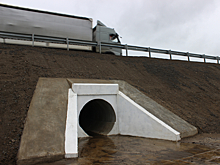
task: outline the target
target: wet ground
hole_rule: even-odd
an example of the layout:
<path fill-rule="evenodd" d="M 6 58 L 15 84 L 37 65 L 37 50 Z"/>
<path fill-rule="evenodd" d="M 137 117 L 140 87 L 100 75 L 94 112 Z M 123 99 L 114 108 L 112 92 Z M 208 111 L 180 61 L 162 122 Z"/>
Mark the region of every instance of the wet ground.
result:
<path fill-rule="evenodd" d="M 76 159 L 64 159 L 56 162 L 50 163 L 45 163 L 40 165 L 74 165 L 97 164 L 160 164 L 165 164 L 169 165 L 176 164 L 220 164 L 220 147 L 218 146 L 212 147 L 199 144 L 196 142 L 189 143 L 190 140 L 185 140 L 185 142 L 173 142 L 162 140 L 149 139 L 136 137 L 124 136 L 120 136 L 104 136 L 84 138 L 79 139 L 79 157 Z"/>

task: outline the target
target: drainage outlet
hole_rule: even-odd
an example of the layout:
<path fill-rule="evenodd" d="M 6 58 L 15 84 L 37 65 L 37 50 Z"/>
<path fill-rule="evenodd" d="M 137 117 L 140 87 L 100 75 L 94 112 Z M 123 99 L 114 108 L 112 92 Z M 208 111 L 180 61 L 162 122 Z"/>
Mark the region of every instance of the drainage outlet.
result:
<path fill-rule="evenodd" d="M 96 99 L 88 102 L 83 108 L 80 113 L 79 118 L 79 124 L 82 129 L 90 136 L 99 135 L 107 135 L 112 129 L 116 121 L 116 116 L 113 107 L 107 102 L 101 99 Z"/>

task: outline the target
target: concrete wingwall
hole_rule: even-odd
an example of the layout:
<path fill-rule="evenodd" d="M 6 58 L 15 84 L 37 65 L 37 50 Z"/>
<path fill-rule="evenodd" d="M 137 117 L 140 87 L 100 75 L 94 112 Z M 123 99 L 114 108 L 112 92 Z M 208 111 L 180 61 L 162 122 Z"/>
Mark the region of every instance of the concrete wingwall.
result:
<path fill-rule="evenodd" d="M 18 161 L 16 162 L 19 164 L 32 164 L 44 161 L 53 160 L 58 160 L 63 158 L 65 146 L 64 147 L 65 135 L 66 117 L 69 85 L 65 78 L 52 78 L 54 79 L 46 78 L 39 78 L 29 109 L 27 116 L 26 121 L 21 140 L 20 146 L 17 157 Z"/>
<path fill-rule="evenodd" d="M 123 135 L 140 136 L 138 137 L 154 138 L 168 140 L 177 141 L 181 139 L 180 137 L 180 133 L 175 130 L 165 123 L 147 111 L 124 94 L 123 93 L 119 91 L 118 98 L 118 102 L 119 124 L 119 134 Z"/>
<path fill-rule="evenodd" d="M 137 89 L 126 82 L 124 81 L 118 80 L 114 81 L 117 82 L 119 85 L 121 93 L 122 92 L 136 103 L 141 106 L 145 109 L 150 113 L 168 125 L 180 133 L 180 137 L 182 138 L 192 136 L 198 133 L 198 132 L 197 128 L 193 126 L 173 113 L 156 102 L 152 99 L 145 95 Z"/>
<path fill-rule="evenodd" d="M 87 135 L 79 125 L 79 115 L 84 106 L 92 100 L 101 99 L 107 102 L 115 110 L 116 119 L 114 120 L 115 124 L 107 135 L 116 134 L 128 135 L 162 139 L 173 140 L 175 141 L 185 137 L 191 136 L 197 134 L 197 129 L 157 103 L 142 93 L 134 87 L 123 81 L 119 80 L 104 80 L 88 79 L 56 78 L 39 78 L 29 109 L 27 118 L 24 129 L 18 154 L 18 164 L 32 164 L 47 161 L 52 161 L 64 158 L 76 157 L 78 152 L 77 143 L 78 136 L 82 137 Z M 80 93 L 85 88 L 78 90 L 73 85 L 78 83 L 83 84 L 118 84 L 118 89 L 113 88 L 106 93 L 102 85 L 98 91 L 96 86 L 90 94 Z M 97 103 L 101 108 L 104 104 Z M 100 112 L 99 108 L 96 112 Z"/>

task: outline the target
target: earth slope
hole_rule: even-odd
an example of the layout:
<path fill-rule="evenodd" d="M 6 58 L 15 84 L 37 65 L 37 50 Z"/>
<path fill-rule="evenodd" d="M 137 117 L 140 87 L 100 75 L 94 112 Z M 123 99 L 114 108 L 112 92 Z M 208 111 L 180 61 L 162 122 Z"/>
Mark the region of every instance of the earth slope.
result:
<path fill-rule="evenodd" d="M 54 49 L 14 45 L 0 44 L 0 89 L 1 93 L 0 98 L 0 164 L 15 164 L 17 152 L 29 105 L 39 77 L 63 78 L 108 79 L 124 80 L 137 88 L 151 98 L 191 124 L 197 127 L 200 133 L 220 133 L 220 65 L 216 64 L 210 64 L 190 62 L 155 59 L 140 57 L 118 57 L 118 56 L 79 51 L 69 51 L 58 49 Z"/>

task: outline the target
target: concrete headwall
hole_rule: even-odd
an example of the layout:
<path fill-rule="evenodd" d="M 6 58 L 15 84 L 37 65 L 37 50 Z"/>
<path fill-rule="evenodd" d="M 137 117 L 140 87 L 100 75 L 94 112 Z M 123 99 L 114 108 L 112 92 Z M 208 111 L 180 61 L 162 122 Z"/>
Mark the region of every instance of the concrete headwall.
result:
<path fill-rule="evenodd" d="M 18 154 L 18 164 L 32 164 L 45 161 L 52 161 L 60 159 L 65 156 L 65 147 L 69 144 L 65 144 L 65 129 L 71 128 L 73 124 L 74 126 L 73 132 L 77 130 L 76 125 L 77 117 L 74 122 L 67 123 L 72 120 L 67 117 L 67 113 L 77 114 L 68 111 L 69 106 L 72 106 L 78 109 L 78 113 L 89 100 L 91 100 L 91 96 L 86 96 L 83 98 L 73 93 L 74 101 L 72 105 L 68 100 L 68 92 L 69 88 L 73 89 L 72 84 L 77 83 L 113 84 L 119 84 L 119 93 L 110 104 L 114 105 L 112 109 L 116 109 L 116 121 L 119 125 L 113 128 L 110 134 L 116 134 L 118 133 L 137 136 L 175 140 L 179 140 L 181 135 L 183 137 L 191 136 L 197 133 L 197 129 L 151 99 L 129 84 L 123 81 L 117 80 L 105 80 L 83 79 L 49 78 L 40 78 L 37 84 L 29 109 L 27 119 L 23 133 Z M 122 112 L 117 112 L 118 107 L 122 109 L 127 103 L 132 107 L 127 110 L 119 110 Z M 108 100 L 108 95 L 104 94 L 100 91 L 103 95 L 104 100 Z M 143 121 L 149 122 L 145 125 L 140 125 Z M 69 156 L 71 157 L 72 150 L 69 147 Z M 117 102 L 121 106 L 115 106 L 113 102 Z M 128 126 L 137 132 L 131 132 L 128 127 Z M 95 95 L 93 99 L 98 99 L 101 97 Z M 120 127 L 120 121 L 126 123 L 123 125 Z M 154 135 L 150 134 L 150 132 L 155 131 Z M 130 114 L 137 114 L 135 117 Z M 77 139 L 75 135 L 74 135 L 75 142 Z M 156 127 L 152 127 L 153 122 Z M 140 130 L 136 130 L 139 125 Z M 71 138 L 66 140 L 71 141 Z"/>
<path fill-rule="evenodd" d="M 145 109 L 150 113 L 180 133 L 180 137 L 182 138 L 192 136 L 198 133 L 198 132 L 197 128 L 193 126 L 173 113 L 162 106 L 141 92 L 136 88 L 132 86 L 126 82 L 121 80 L 109 80 L 89 79 L 73 79 L 69 78 L 71 79 L 67 79 L 70 85 L 70 86 L 74 83 L 104 83 L 102 84 L 109 83 L 114 83 L 119 84 L 119 90 L 139 105 Z"/>

